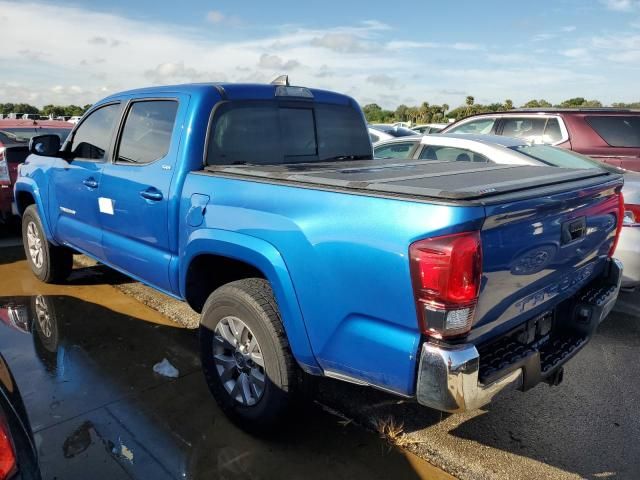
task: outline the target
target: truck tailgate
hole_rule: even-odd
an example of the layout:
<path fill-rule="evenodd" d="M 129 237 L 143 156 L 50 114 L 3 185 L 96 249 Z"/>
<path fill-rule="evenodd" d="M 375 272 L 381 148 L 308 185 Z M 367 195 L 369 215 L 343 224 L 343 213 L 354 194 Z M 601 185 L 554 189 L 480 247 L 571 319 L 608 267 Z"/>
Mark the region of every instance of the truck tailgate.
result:
<path fill-rule="evenodd" d="M 483 262 L 483 275 L 475 319 L 475 325 L 468 340 L 478 342 L 505 332 L 525 320 L 547 312 L 564 299 L 574 294 L 592 278 L 602 271 L 615 237 L 619 203 L 620 178 L 613 178 L 598 184 L 576 188 L 569 182 L 563 192 L 522 200 L 516 200 L 486 206 L 486 218 L 481 233 Z"/>

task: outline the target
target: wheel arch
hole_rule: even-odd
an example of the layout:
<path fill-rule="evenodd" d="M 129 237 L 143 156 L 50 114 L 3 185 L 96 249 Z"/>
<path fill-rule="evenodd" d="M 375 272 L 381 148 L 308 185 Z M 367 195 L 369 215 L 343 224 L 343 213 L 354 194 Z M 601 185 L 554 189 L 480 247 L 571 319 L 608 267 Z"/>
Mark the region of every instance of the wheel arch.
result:
<path fill-rule="evenodd" d="M 293 355 L 303 369 L 310 373 L 320 373 L 321 370 L 314 356 L 295 289 L 285 262 L 279 251 L 271 244 L 261 239 L 240 233 L 214 229 L 201 229 L 192 234 L 182 256 L 180 280 L 180 294 L 196 311 L 203 306 L 203 285 L 207 297 L 217 287 L 235 280 L 254 277 L 266 279 L 271 285 Z"/>
<path fill-rule="evenodd" d="M 36 205 L 45 234 L 49 242 L 55 245 L 58 245 L 53 238 L 48 216 L 43 204 L 38 185 L 31 179 L 24 179 L 20 178 L 20 183 L 16 183 L 14 195 L 18 214 L 22 217 L 26 208 L 32 205 Z"/>

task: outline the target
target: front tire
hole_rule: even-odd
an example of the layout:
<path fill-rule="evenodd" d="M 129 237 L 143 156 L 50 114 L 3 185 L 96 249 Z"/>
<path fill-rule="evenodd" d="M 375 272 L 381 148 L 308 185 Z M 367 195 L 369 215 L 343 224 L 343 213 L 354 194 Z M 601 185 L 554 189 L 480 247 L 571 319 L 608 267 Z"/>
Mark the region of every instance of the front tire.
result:
<path fill-rule="evenodd" d="M 234 422 L 247 431 L 265 431 L 283 420 L 295 399 L 301 374 L 291 353 L 271 287 L 267 281 L 259 278 L 251 278 L 230 283 L 219 288 L 210 295 L 203 309 L 200 333 L 202 366 L 209 388 L 220 407 Z"/>
<path fill-rule="evenodd" d="M 32 271 L 37 278 L 46 283 L 55 283 L 63 281 L 70 275 L 73 263 L 73 254 L 68 248 L 54 246 L 47 240 L 36 205 L 31 205 L 26 208 L 22 218 L 22 237 L 27 261 Z"/>

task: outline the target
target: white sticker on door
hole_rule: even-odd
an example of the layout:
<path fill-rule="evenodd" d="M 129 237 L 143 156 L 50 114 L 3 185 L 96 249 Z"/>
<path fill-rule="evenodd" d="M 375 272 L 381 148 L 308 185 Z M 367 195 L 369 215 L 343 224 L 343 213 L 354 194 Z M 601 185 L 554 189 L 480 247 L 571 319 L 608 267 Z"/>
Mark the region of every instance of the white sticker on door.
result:
<path fill-rule="evenodd" d="M 99 207 L 99 211 L 102 213 L 110 215 L 114 215 L 113 200 L 109 198 L 101 197 L 98 198 Z"/>

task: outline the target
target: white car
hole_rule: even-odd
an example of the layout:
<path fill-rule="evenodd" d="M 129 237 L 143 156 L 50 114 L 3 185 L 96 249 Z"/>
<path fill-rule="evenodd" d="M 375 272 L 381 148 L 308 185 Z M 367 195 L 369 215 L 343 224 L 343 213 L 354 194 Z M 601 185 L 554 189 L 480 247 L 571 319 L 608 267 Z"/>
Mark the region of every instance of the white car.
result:
<path fill-rule="evenodd" d="M 73 124 L 77 124 L 82 117 L 80 116 L 72 116 L 66 121 Z"/>
<path fill-rule="evenodd" d="M 380 141 L 401 137 L 420 135 L 416 132 L 404 127 L 385 124 L 368 124 L 369 135 L 373 145 Z"/>
<path fill-rule="evenodd" d="M 411 128 L 411 129 L 419 134 L 431 134 L 438 133 L 449 125 L 448 123 L 429 123 L 417 125 Z"/>
<path fill-rule="evenodd" d="M 522 165 L 550 165 L 567 168 L 598 168 L 611 169 L 624 174 L 623 194 L 625 202 L 625 211 L 622 230 L 615 255 L 624 264 L 622 287 L 633 288 L 640 285 L 640 173 L 625 171 L 602 163 L 572 151 L 552 146 L 537 144 L 521 139 L 501 136 L 468 134 L 435 134 L 418 137 L 397 138 L 377 143 L 374 147 L 374 157 L 381 158 L 445 161 L 456 161 Z"/>

